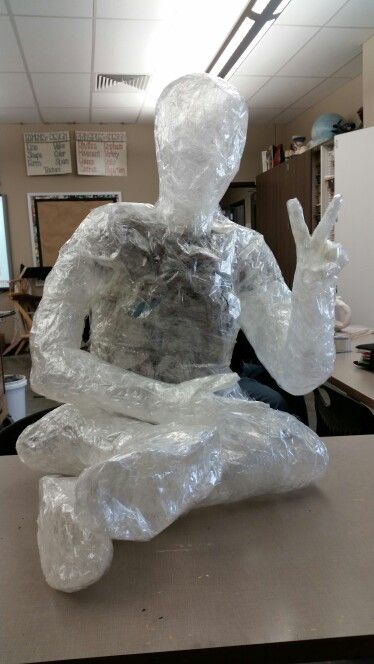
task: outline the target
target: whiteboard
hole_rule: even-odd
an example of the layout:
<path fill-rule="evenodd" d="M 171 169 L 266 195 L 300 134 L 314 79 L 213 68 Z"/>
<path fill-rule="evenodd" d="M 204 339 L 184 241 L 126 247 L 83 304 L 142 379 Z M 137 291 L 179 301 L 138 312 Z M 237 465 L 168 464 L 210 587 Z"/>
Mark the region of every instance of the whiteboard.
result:
<path fill-rule="evenodd" d="M 6 200 L 5 196 L 0 194 L 0 288 L 9 288 L 9 281 L 12 277 L 12 276 L 9 240 L 7 215 Z"/>

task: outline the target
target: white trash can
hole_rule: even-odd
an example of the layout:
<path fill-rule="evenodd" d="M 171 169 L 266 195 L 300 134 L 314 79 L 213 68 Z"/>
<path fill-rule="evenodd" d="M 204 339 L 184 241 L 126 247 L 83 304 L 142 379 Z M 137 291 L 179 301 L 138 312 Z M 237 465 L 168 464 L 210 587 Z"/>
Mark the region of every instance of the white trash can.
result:
<path fill-rule="evenodd" d="M 8 374 L 4 376 L 6 398 L 7 398 L 8 413 L 15 423 L 26 416 L 26 392 L 27 380 L 24 375 Z"/>

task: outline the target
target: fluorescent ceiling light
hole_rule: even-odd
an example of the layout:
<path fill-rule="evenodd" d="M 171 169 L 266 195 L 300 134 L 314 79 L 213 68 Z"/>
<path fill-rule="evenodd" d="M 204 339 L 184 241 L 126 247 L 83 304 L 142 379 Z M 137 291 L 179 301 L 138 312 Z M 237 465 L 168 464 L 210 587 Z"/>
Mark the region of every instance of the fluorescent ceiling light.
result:
<path fill-rule="evenodd" d="M 212 68 L 209 73 L 214 76 L 218 75 L 222 69 L 248 33 L 254 24 L 256 22 L 248 17 L 245 17 L 223 52 L 220 56 L 217 61 Z"/>
<path fill-rule="evenodd" d="M 276 14 L 274 13 L 278 14 L 282 12 L 288 4 L 289 4 L 290 0 L 281 0 L 280 4 L 278 6 L 274 11 L 273 13 Z"/>
<path fill-rule="evenodd" d="M 262 38 L 274 22 L 275 18 L 266 22 L 247 47 L 242 54 L 229 71 L 225 74 L 224 79 L 230 79 L 237 69 L 247 57 L 251 51 L 252 51 Z"/>
<path fill-rule="evenodd" d="M 271 0 L 257 0 L 251 9 L 251 10 L 256 13 L 261 14 L 268 5 L 270 1 Z"/>

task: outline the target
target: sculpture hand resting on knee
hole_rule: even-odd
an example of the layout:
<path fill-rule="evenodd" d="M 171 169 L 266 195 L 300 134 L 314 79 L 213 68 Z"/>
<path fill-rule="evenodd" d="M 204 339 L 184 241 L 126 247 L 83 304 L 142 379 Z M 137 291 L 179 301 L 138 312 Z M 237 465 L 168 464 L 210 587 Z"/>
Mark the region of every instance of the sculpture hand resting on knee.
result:
<path fill-rule="evenodd" d="M 346 259 L 341 247 L 327 240 L 341 201 L 336 197 L 311 237 L 308 231 L 297 199 L 287 205 L 297 249 L 297 266 L 292 292 L 286 287 L 279 268 L 263 237 L 253 230 L 236 225 L 223 216 L 218 204 L 238 169 L 246 138 L 247 108 L 237 90 L 224 81 L 202 74 L 185 76 L 167 86 L 157 103 L 155 131 L 160 183 L 159 201 L 154 205 L 132 203 L 113 204 L 94 209 L 63 248 L 47 281 L 31 334 L 33 390 L 65 404 L 25 430 L 16 445 L 22 461 L 51 475 L 70 476 L 42 478 L 38 538 L 44 574 L 51 586 L 72 592 L 98 579 L 111 562 L 112 539 L 150 539 L 190 508 L 300 487 L 321 476 L 329 460 L 324 445 L 314 433 L 290 415 L 241 398 L 229 366 L 237 331 L 242 328 L 263 364 L 282 387 L 293 394 L 307 393 L 330 377 L 334 360 L 334 307 L 337 276 Z M 89 313 L 91 329 L 90 353 L 80 349 L 84 319 Z"/>

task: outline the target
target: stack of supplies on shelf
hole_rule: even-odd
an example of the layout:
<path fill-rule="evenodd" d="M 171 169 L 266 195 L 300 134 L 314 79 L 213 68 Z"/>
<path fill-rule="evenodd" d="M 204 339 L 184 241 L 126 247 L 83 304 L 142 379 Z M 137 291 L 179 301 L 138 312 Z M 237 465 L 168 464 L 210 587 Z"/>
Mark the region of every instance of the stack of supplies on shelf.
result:
<path fill-rule="evenodd" d="M 366 370 L 373 371 L 374 373 L 374 343 L 369 343 L 367 344 L 361 344 L 356 347 L 357 350 L 361 352 L 361 356 L 360 360 L 353 362 L 358 366 Z"/>

